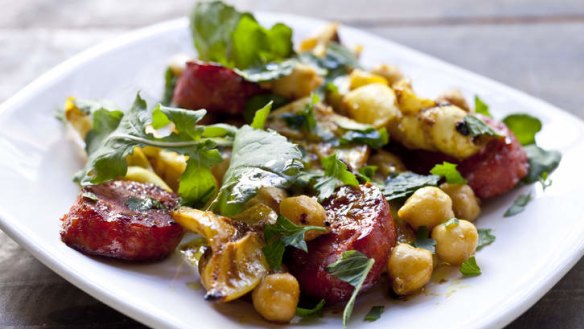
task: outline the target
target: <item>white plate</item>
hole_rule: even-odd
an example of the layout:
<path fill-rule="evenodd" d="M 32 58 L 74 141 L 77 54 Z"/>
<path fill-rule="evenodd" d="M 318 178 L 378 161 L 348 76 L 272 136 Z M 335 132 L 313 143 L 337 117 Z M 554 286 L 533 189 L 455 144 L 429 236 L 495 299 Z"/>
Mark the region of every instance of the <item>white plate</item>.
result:
<path fill-rule="evenodd" d="M 65 246 L 59 239 L 60 216 L 68 210 L 79 190 L 71 181 L 72 174 L 82 166 L 82 156 L 59 122 L 53 117 L 56 108 L 60 107 L 67 96 L 112 99 L 122 106 L 129 105 L 138 89 L 149 100 L 158 100 L 162 90 L 164 69 L 170 57 L 179 52 L 194 54 L 186 21 L 181 19 L 149 27 L 91 49 L 60 65 L 24 89 L 1 106 L 0 119 L 0 180 L 4 188 L 0 189 L 0 227 L 47 266 L 94 297 L 145 324 L 159 328 L 205 328 L 268 327 L 245 301 L 227 305 L 215 305 L 202 300 L 203 292 L 188 287 L 197 280 L 194 271 L 184 264 L 178 254 L 161 263 L 148 265 L 130 265 L 87 257 Z M 454 328 L 491 328 L 504 326 L 531 306 L 575 264 L 584 252 L 584 221 L 581 215 L 584 178 L 581 171 L 584 154 L 584 124 L 576 118 L 550 105 L 514 90 L 391 42 L 347 27 L 341 27 L 342 38 L 348 45 L 363 44 L 365 48 L 362 59 L 367 66 L 382 62 L 397 64 L 413 79 L 416 89 L 423 94 L 433 96 L 450 87 L 459 86 L 468 97 L 478 94 L 489 103 L 497 118 L 511 112 L 530 112 L 542 119 L 545 128 L 538 137 L 541 146 L 560 150 L 564 156 L 561 166 L 552 177 L 554 184 L 543 193 L 538 187 L 527 187 L 486 204 L 477 226 L 493 228 L 498 241 L 478 253 L 477 258 L 483 272 L 482 276 L 430 286 L 427 293 L 413 298 L 406 302 L 389 300 L 384 295 L 385 286 L 360 298 L 350 326 L 372 328 L 427 328 L 436 326 Z M 287 15 L 257 14 L 264 23 L 282 21 L 294 27 L 296 40 L 311 33 L 325 22 Z M 512 218 L 503 218 L 502 214 L 517 194 L 532 189 L 535 198 L 524 212 Z M 386 305 L 386 310 L 379 321 L 365 324 L 362 320 L 370 305 Z M 340 315 L 328 314 L 324 319 L 316 321 L 315 325 L 340 329 Z"/>

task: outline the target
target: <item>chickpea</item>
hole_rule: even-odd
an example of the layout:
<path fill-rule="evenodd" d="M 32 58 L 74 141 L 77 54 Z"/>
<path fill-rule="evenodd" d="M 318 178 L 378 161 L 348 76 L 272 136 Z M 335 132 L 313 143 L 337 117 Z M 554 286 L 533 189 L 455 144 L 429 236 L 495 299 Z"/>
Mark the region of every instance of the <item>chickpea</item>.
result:
<path fill-rule="evenodd" d="M 352 90 L 343 96 L 342 103 L 343 110 L 353 119 L 362 123 L 370 124 L 377 128 L 385 127 L 387 124 L 397 120 L 401 115 L 396 103 L 396 96 L 393 90 L 385 84 L 381 83 L 373 83 L 362 86 L 356 89 Z"/>
<path fill-rule="evenodd" d="M 433 267 L 433 260 L 432 253 L 425 249 L 417 248 L 405 243 L 398 243 L 392 250 L 387 266 L 389 275 L 394 292 L 399 295 L 407 295 L 415 292 L 422 288 L 428 283 L 431 278 Z"/>
<path fill-rule="evenodd" d="M 451 184 L 445 183 L 440 185 L 440 189 L 444 191 L 451 198 L 453 205 L 453 209 L 454 215 L 458 218 L 473 221 L 478 217 L 481 211 L 478 198 L 475 195 L 472 189 L 466 184 Z"/>
<path fill-rule="evenodd" d="M 436 254 L 444 261 L 452 265 L 459 265 L 473 255 L 476 249 L 478 241 L 478 233 L 476 228 L 471 222 L 464 220 L 458 220 L 454 219 L 433 228 L 431 236 L 436 242 Z"/>
<path fill-rule="evenodd" d="M 323 207 L 318 203 L 316 199 L 303 195 L 285 198 L 280 204 L 280 214 L 298 225 L 307 225 L 325 227 L 326 213 Z M 305 240 L 308 241 L 317 237 L 325 232 L 311 230 L 305 233 Z"/>
<path fill-rule="evenodd" d="M 448 195 L 437 187 L 422 187 L 415 191 L 413 195 L 408 198 L 403 206 L 398 211 L 398 216 L 416 229 L 422 226 L 426 226 L 430 229 L 438 225 L 448 219 L 454 217 L 452 206 L 452 201 Z"/>
<path fill-rule="evenodd" d="M 254 307 L 259 314 L 267 320 L 278 322 L 288 322 L 294 317 L 299 299 L 300 291 L 299 284 L 295 277 L 288 273 L 278 273 L 267 275 L 262 280 L 252 293 L 252 299 Z"/>
<path fill-rule="evenodd" d="M 284 199 L 288 197 L 287 192 L 280 188 L 270 186 L 266 186 L 260 188 L 255 196 L 247 202 L 246 207 L 250 207 L 254 206 L 258 204 L 263 204 L 269 207 L 273 210 L 277 212 L 279 210 L 280 204 Z"/>
<path fill-rule="evenodd" d="M 454 105 L 460 108 L 466 112 L 471 112 L 470 108 L 467 102 L 462 93 L 459 89 L 451 89 L 444 92 L 435 99 L 439 103 L 446 103 Z"/>

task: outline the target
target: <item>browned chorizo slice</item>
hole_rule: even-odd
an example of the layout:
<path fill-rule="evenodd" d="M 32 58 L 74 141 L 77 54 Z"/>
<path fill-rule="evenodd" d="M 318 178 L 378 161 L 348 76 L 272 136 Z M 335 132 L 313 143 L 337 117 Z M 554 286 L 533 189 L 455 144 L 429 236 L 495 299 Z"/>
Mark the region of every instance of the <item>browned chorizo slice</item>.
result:
<path fill-rule="evenodd" d="M 61 239 L 64 243 L 73 248 L 87 254 L 134 261 L 150 261 L 162 259 L 167 256 L 175 249 L 183 234 L 183 228 L 175 222 L 169 214 L 169 209 L 175 208 L 178 204 L 178 197 L 154 185 L 127 181 L 114 181 L 101 184 L 84 187 L 76 201 L 67 214 L 62 217 Z"/>
<path fill-rule="evenodd" d="M 262 89 L 258 84 L 249 82 L 245 80 L 233 70 L 226 67 L 211 63 L 193 62 L 188 62 L 186 68 L 179 78 L 174 92 L 173 101 L 179 107 L 191 109 L 206 109 L 211 113 L 239 114 L 243 112 L 247 100 L 252 96 L 261 93 Z"/>
<path fill-rule="evenodd" d="M 348 300 L 354 288 L 350 285 L 329 274 L 326 270 L 327 265 L 335 262 L 345 251 L 356 250 L 375 260 L 374 264 L 363 286 L 363 291 L 369 288 L 377 282 L 385 266 L 392 247 L 396 244 L 396 232 L 388 204 L 378 187 L 368 184 L 357 187 L 342 187 L 322 204 L 327 213 L 327 221 L 330 225 L 331 232 L 316 239 L 308 242 L 308 253 L 297 249 L 293 250 L 288 264 L 290 272 L 298 279 L 303 294 L 314 299 L 325 299 L 328 304 L 343 302 Z"/>

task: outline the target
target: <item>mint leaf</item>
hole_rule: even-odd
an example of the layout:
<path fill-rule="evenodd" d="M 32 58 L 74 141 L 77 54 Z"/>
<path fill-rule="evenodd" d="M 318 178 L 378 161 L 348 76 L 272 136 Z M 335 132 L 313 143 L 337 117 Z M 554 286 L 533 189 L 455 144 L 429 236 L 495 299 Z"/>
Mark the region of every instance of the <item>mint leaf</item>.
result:
<path fill-rule="evenodd" d="M 477 247 L 476 249 L 477 251 L 488 245 L 492 244 L 496 239 L 495 235 L 491 234 L 492 230 L 490 229 L 478 229 L 478 233 L 479 237 Z"/>
<path fill-rule="evenodd" d="M 264 253 L 271 268 L 277 270 L 281 268 L 283 254 L 285 247 L 290 246 L 308 252 L 307 245 L 304 239 L 305 233 L 312 230 L 324 232 L 327 228 L 316 226 L 303 226 L 297 225 L 281 215 L 274 224 L 268 224 L 264 226 L 264 239 L 267 243 L 264 249 Z"/>
<path fill-rule="evenodd" d="M 348 185 L 353 186 L 360 185 L 354 174 L 347 170 L 347 166 L 338 158 L 336 153 L 322 159 L 321 163 L 324 170 L 324 176 L 317 178 L 314 188 L 318 191 L 318 199 L 323 200 L 332 195 L 337 187 Z"/>
<path fill-rule="evenodd" d="M 272 107 L 273 102 L 271 100 L 270 102 L 260 109 L 256 111 L 254 117 L 250 126 L 255 129 L 264 129 L 265 123 L 266 122 Z"/>
<path fill-rule="evenodd" d="M 536 182 L 545 176 L 545 179 L 550 174 L 558 167 L 562 157 L 560 152 L 553 150 L 547 151 L 533 144 L 523 147 L 527 155 L 529 164 L 529 170 L 527 176 L 523 180 L 523 182 L 528 184 Z"/>
<path fill-rule="evenodd" d="M 475 112 L 482 115 L 492 118 L 492 116 L 489 110 L 489 106 L 484 102 L 483 101 L 479 96 L 475 95 L 474 101 L 475 103 Z"/>
<path fill-rule="evenodd" d="M 173 97 L 176 84 L 178 80 L 178 76 L 175 75 L 170 67 L 168 67 L 165 72 L 165 80 L 163 96 L 161 102 L 162 105 L 166 105 L 167 106 L 171 104 Z"/>
<path fill-rule="evenodd" d="M 526 145 L 535 144 L 535 135 L 541 130 L 542 126 L 541 121 L 537 118 L 525 113 L 519 113 L 513 114 L 507 116 L 503 119 L 503 123 L 511 130 L 518 140 L 522 145 Z"/>
<path fill-rule="evenodd" d="M 460 173 L 457 169 L 457 165 L 449 162 L 444 161 L 442 164 L 436 164 L 430 171 L 431 174 L 444 177 L 447 183 L 452 184 L 466 184 L 466 180 Z"/>
<path fill-rule="evenodd" d="M 430 233 L 429 229 L 425 226 L 422 226 L 417 229 L 416 234 L 416 239 L 414 242 L 414 246 L 418 248 L 422 248 L 428 250 L 433 254 L 435 254 L 435 250 L 436 242 L 430 237 Z"/>
<path fill-rule="evenodd" d="M 478 265 L 474 256 L 473 256 L 464 261 L 460 266 L 459 271 L 465 276 L 477 276 L 481 274 L 481 271 Z"/>
<path fill-rule="evenodd" d="M 435 175 L 421 175 L 410 172 L 404 172 L 394 176 L 388 177 L 384 184 L 383 193 L 388 201 L 407 197 L 414 193 L 419 188 L 427 186 L 436 186 L 441 178 Z"/>
<path fill-rule="evenodd" d="M 322 317 L 323 311 L 325 305 L 325 301 L 323 298 L 316 306 L 310 309 L 303 308 L 297 307 L 296 311 L 296 315 L 300 317 L 305 318 Z"/>
<path fill-rule="evenodd" d="M 350 298 L 345 307 L 343 314 L 343 327 L 346 328 L 349 319 L 353 310 L 356 298 L 362 286 L 375 262 L 375 260 L 370 258 L 356 250 L 350 250 L 342 253 L 338 260 L 326 267 L 326 271 L 330 274 L 343 281 L 346 282 L 355 288 Z"/>
<path fill-rule="evenodd" d="M 528 194 L 523 194 L 518 196 L 514 201 L 510 208 L 508 208 L 504 214 L 504 217 L 510 217 L 515 215 L 523 211 L 528 203 L 532 200 L 531 193 L 526 193 Z"/>
<path fill-rule="evenodd" d="M 377 129 L 369 128 L 365 130 L 351 130 L 346 132 L 341 136 L 340 141 L 340 145 L 353 144 L 358 144 L 367 145 L 375 149 L 378 149 L 387 144 L 389 140 L 389 136 L 385 128 Z"/>
<path fill-rule="evenodd" d="M 236 134 L 234 139 L 232 155 L 229 167 L 224 176 L 223 184 L 216 199 L 213 204 L 214 209 L 219 213 L 225 216 L 231 216 L 241 212 L 244 203 L 254 196 L 259 188 L 266 186 L 286 187 L 290 184 L 297 173 L 303 168 L 301 152 L 296 145 L 288 142 L 286 138 L 273 131 L 266 131 L 254 129 L 249 126 L 243 126 Z"/>
<path fill-rule="evenodd" d="M 384 311 L 384 306 L 373 306 L 364 318 L 365 321 L 372 322 L 378 320 L 381 316 L 381 315 Z"/>
<path fill-rule="evenodd" d="M 496 131 L 479 118 L 473 115 L 468 114 L 464 117 L 463 121 L 459 122 L 455 127 L 457 131 L 461 134 L 465 136 L 475 137 L 482 136 L 489 136 L 500 137 L 501 135 Z"/>

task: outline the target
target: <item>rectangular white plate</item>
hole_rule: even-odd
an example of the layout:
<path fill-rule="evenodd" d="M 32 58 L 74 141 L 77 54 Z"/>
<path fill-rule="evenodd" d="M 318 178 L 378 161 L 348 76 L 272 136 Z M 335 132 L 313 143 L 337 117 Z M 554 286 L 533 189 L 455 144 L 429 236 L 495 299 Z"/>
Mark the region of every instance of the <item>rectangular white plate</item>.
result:
<path fill-rule="evenodd" d="M 70 178 L 83 164 L 83 156 L 61 124 L 54 119 L 54 113 L 68 96 L 95 99 L 111 99 L 121 106 L 128 106 L 139 89 L 152 104 L 161 97 L 164 71 L 169 59 L 177 53 L 193 54 L 187 20 L 181 19 L 149 27 L 96 47 L 65 62 L 31 84 L 0 107 L 0 180 L 4 188 L 0 189 L 0 228 L 51 269 L 96 298 L 145 324 L 159 328 L 201 328 L 271 327 L 257 316 L 248 303 L 238 302 L 228 305 L 216 305 L 203 301 L 203 291 L 188 288 L 189 284 L 198 281 L 195 271 L 182 262 L 178 254 L 160 263 L 145 265 L 131 265 L 87 257 L 65 246 L 59 239 L 60 218 L 69 208 L 79 190 Z M 526 187 L 485 204 L 477 226 L 494 229 L 497 241 L 476 255 L 484 274 L 476 278 L 452 279 L 447 283 L 432 285 L 426 292 L 405 302 L 388 300 L 385 285 L 359 299 L 350 327 L 385 328 L 426 328 L 447 326 L 451 328 L 491 328 L 504 326 L 531 306 L 575 264 L 584 252 L 584 221 L 581 214 L 584 177 L 581 172 L 584 155 L 584 124 L 576 118 L 550 105 L 502 85 L 391 42 L 347 27 L 341 27 L 341 37 L 347 45 L 363 44 L 365 48 L 361 59 L 366 66 L 384 62 L 399 65 L 413 81 L 416 91 L 431 97 L 448 88 L 459 87 L 469 97 L 478 94 L 489 104 L 495 116 L 500 118 L 511 112 L 529 112 L 543 120 L 544 128 L 537 138 L 541 147 L 561 150 L 564 156 L 561 166 L 553 176 L 553 185 L 544 192 L 538 187 Z M 257 14 L 262 23 L 285 22 L 294 28 L 296 41 L 310 34 L 325 22 L 288 15 Z M 512 218 L 503 218 L 502 214 L 518 193 L 532 190 L 534 199 L 524 212 Z M 361 320 L 371 305 L 381 305 L 386 309 L 380 320 L 367 324 Z M 340 315 L 328 313 L 325 318 L 315 321 L 314 326 L 340 328 Z"/>

